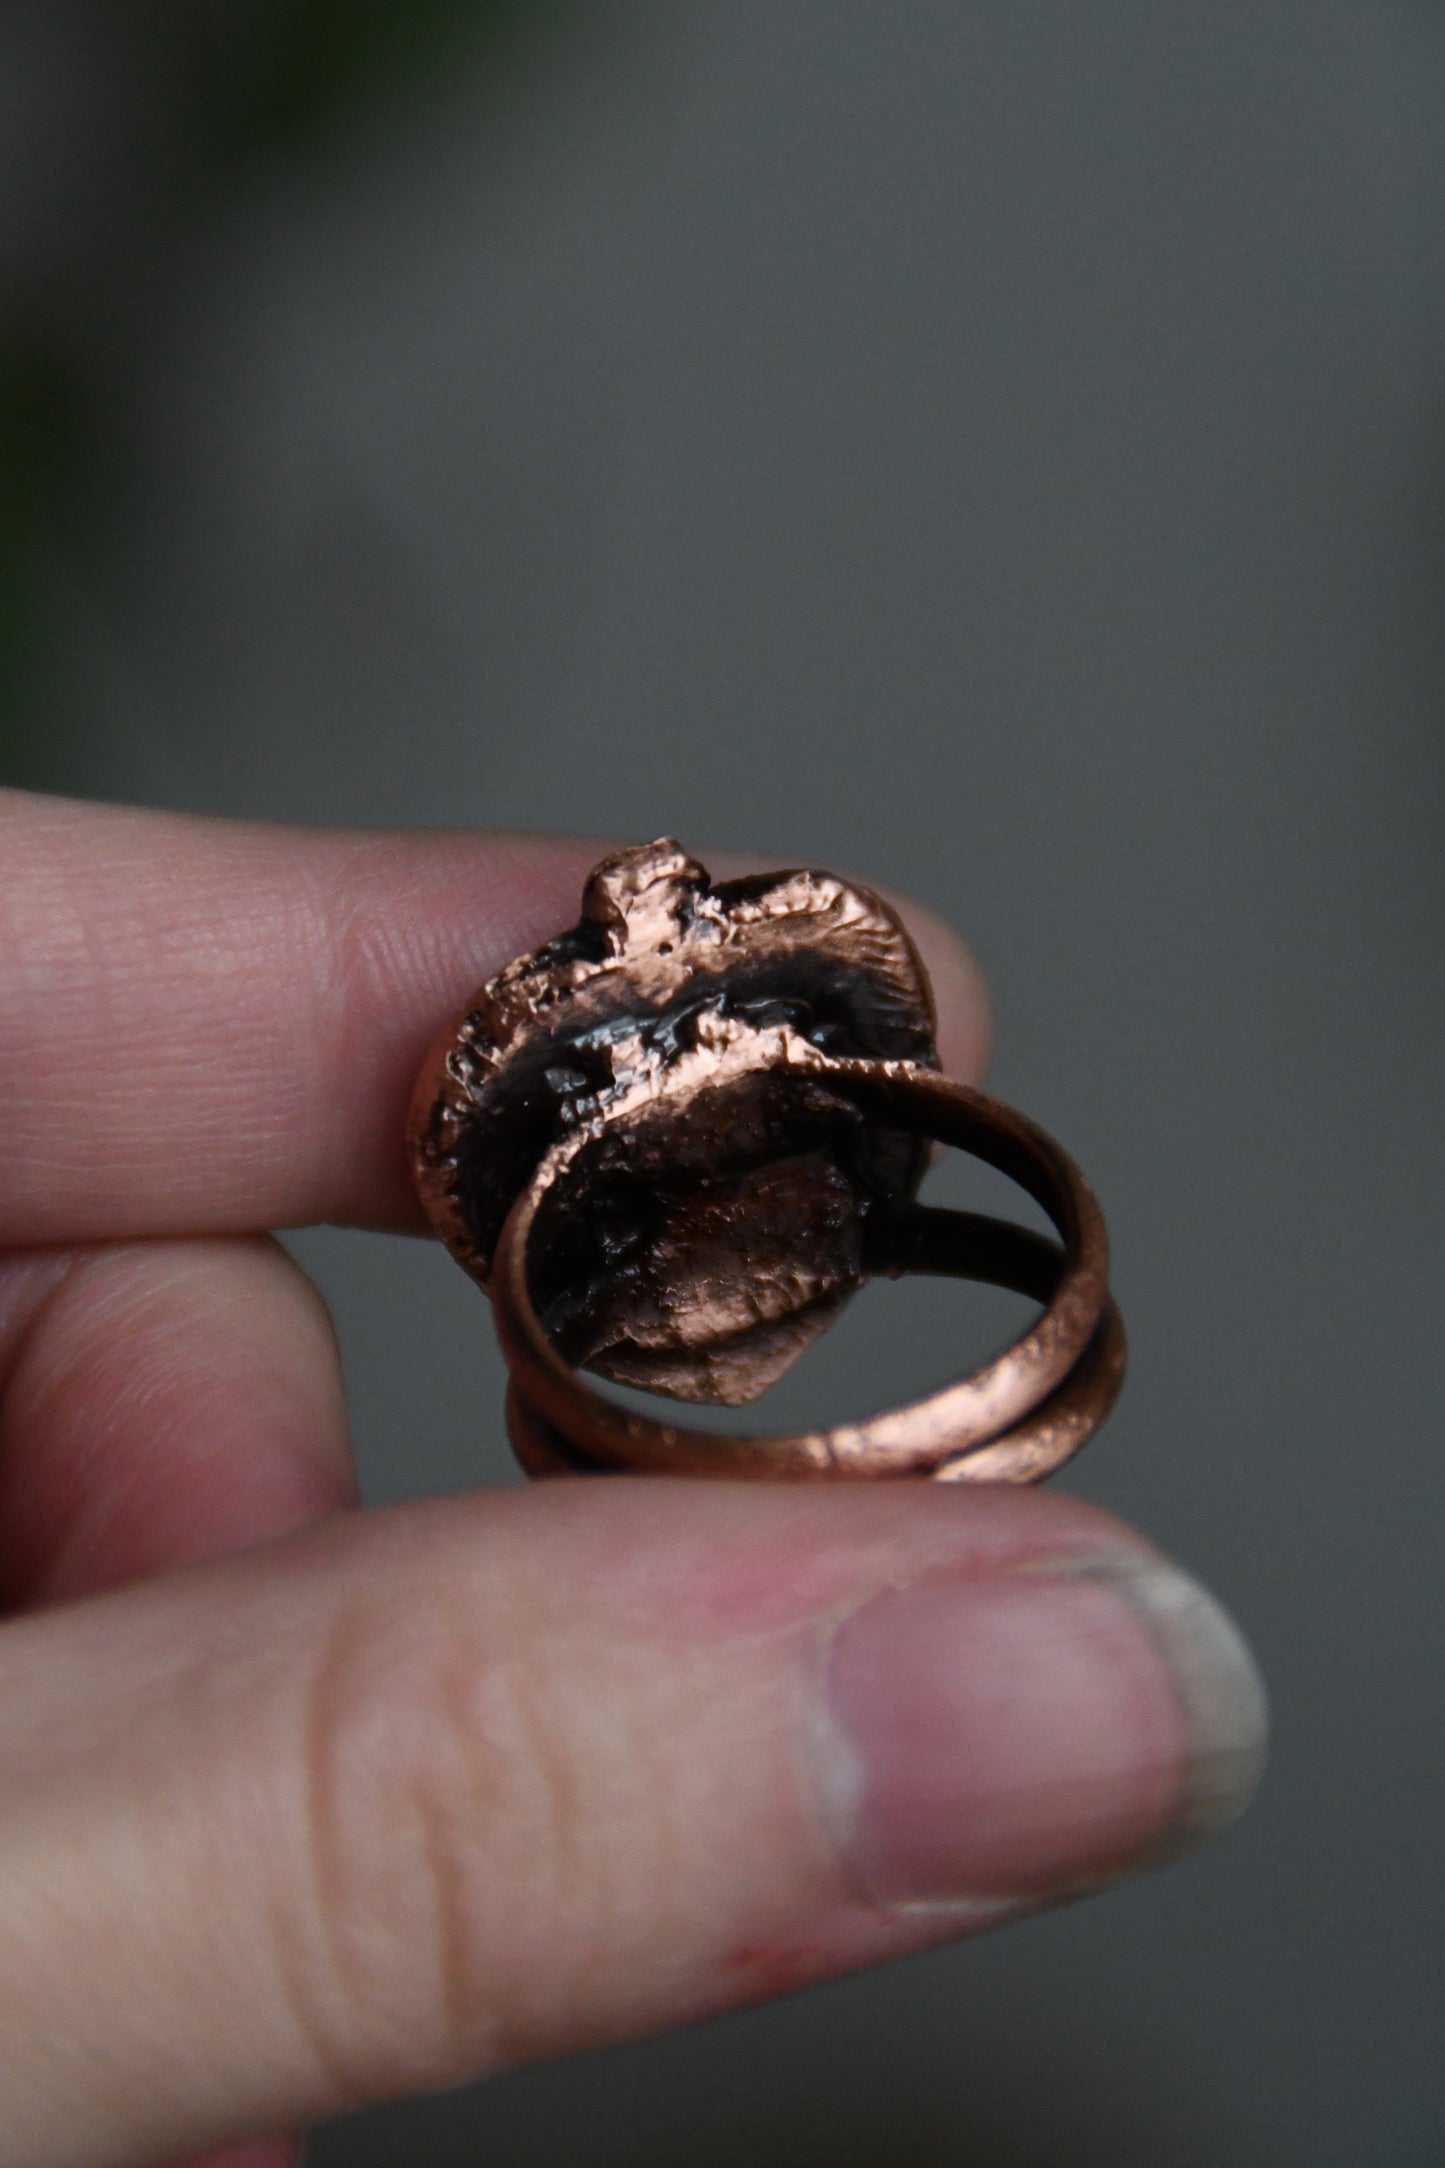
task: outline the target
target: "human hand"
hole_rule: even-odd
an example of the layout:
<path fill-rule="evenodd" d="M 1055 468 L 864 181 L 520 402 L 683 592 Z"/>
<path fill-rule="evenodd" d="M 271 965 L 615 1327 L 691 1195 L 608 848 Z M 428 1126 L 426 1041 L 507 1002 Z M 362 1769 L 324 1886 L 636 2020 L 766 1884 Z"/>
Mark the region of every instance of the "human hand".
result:
<path fill-rule="evenodd" d="M 393 2095 L 656 2030 L 994 1923 L 1168 1855 L 1233 1817 L 1252 1789 L 1264 1734 L 1261 1691 L 1237 1634 L 1208 1598 L 1131 1531 L 1066 1496 L 962 1485 L 758 1486 L 609 1478 L 356 1514 L 336 1347 L 320 1298 L 265 1230 L 323 1220 L 417 1229 L 402 1132 L 412 1078 L 435 1027 L 496 967 L 567 923 L 597 845 L 501 836 L 348 834 L 209 822 L 0 793 L 0 1585 L 9 1613 L 0 1648 L 0 2168 L 139 2168 L 208 2145 L 233 2168 L 281 2168 L 291 2141 L 235 2142 Z M 907 914 L 935 981 L 945 1067 L 976 1077 L 987 1031 L 979 983 L 953 937 L 916 910 Z"/>

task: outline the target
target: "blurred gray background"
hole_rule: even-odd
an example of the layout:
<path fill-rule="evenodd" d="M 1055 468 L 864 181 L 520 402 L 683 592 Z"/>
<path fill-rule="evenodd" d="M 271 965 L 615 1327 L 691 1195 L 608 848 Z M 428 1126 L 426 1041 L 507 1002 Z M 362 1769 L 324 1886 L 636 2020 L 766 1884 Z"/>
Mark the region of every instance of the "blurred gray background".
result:
<path fill-rule="evenodd" d="M 338 2123 L 315 2140 L 316 2168 L 408 2163 L 720 2168 L 1436 2168 L 1445 2158 L 1442 1602 L 1442 775 L 1445 764 L 1445 19 L 1426 0 L 985 1 L 559 0 L 533 7 L 8 3 L 0 22 L 0 426 L 6 769 L 13 780 L 201 810 L 330 821 L 508 824 L 736 844 L 914 887 L 974 940 L 997 994 L 996 1088 L 1055 1128 L 1088 1168 L 1109 1210 L 1135 1361 L 1123 1410 L 1068 1483 L 1146 1528 L 1218 1588 L 1251 1633 L 1275 1692 L 1277 1753 L 1256 1811 L 1208 1857 L 1054 1918 L 661 2042 Z M 324 1230 L 296 1238 L 339 1313 L 367 1490 L 377 1500 L 509 1478 L 484 1304 L 435 1247 Z M 944 1373 L 985 1315 L 954 1290 L 858 1307 L 798 1387 L 856 1411 Z"/>

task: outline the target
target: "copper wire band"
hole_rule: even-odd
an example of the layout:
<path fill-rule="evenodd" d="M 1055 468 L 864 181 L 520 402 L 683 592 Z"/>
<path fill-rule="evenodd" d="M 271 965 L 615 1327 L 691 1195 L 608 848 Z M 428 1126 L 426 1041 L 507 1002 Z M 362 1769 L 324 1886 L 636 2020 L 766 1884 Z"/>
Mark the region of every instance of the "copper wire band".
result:
<path fill-rule="evenodd" d="M 944 1271 L 992 1279 L 1048 1300 L 1043 1313 L 1011 1348 L 976 1372 L 910 1405 L 857 1423 L 785 1436 L 724 1435 L 656 1421 L 594 1391 L 553 1345 L 532 1303 L 528 1250 L 539 1210 L 556 1182 L 564 1181 L 573 1149 L 563 1145 L 546 1156 L 510 1212 L 494 1258 L 491 1289 L 499 1338 L 513 1376 L 507 1416 L 522 1463 L 539 1475 L 583 1467 L 755 1479 L 927 1477 L 943 1480 L 1037 1481 L 1072 1455 L 1113 1404 L 1123 1377 L 1123 1329 L 1107 1291 L 1107 1240 L 1097 1201 L 1072 1161 L 1046 1132 L 1003 1103 L 910 1063 L 829 1062 L 797 1071 L 848 1098 L 881 1127 L 918 1134 L 966 1151 L 1012 1178 L 1039 1203 L 1059 1232 L 1062 1247 L 972 1214 L 929 1213 L 918 1206 L 894 1212 L 883 1270 Z"/>

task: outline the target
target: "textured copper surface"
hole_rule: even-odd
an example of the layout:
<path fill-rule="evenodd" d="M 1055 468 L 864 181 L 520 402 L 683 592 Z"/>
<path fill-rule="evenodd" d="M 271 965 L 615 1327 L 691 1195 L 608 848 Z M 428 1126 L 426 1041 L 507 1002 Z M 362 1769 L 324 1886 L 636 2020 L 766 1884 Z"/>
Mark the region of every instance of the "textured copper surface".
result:
<path fill-rule="evenodd" d="M 513 1379 L 508 1418 L 520 1459 L 536 1474 L 623 1467 L 689 1474 L 1033 1480 L 1067 1459 L 1111 1406 L 1123 1374 L 1123 1333 L 1107 1292 L 1107 1244 L 1097 1206 L 1070 1159 L 1043 1132 L 1007 1107 L 936 1073 L 931 996 L 909 937 L 879 898 L 825 874 L 798 872 L 717 885 L 668 841 L 607 859 L 588 881 L 580 927 L 503 971 L 436 1045 L 418 1084 L 410 1135 L 420 1194 L 453 1253 L 489 1290 Z M 999 1359 L 913 1406 L 835 1429 L 785 1437 L 719 1436 L 633 1414 L 586 1384 L 579 1367 L 686 1400 L 739 1405 L 758 1397 L 873 1271 L 957 1273 L 1019 1288 L 1045 1305 L 1033 1327 Z M 929 1211 L 912 1201 L 930 1138 L 953 1144 L 1003 1170 L 1039 1201 L 1058 1229 L 1063 1246 L 969 1214 Z"/>
<path fill-rule="evenodd" d="M 916 1141 L 871 1127 L 826 1091 L 806 1103 L 773 1084 L 774 1050 L 786 1031 L 838 1056 L 934 1062 L 932 996 L 912 942 L 881 899 L 825 874 L 792 873 L 711 884 L 704 869 L 667 841 L 606 859 L 588 880 L 579 927 L 500 973 L 434 1047 L 417 1086 L 410 1138 L 419 1187 L 431 1218 L 461 1264 L 486 1285 L 506 1212 L 549 1150 L 595 1136 L 586 1186 L 555 1219 L 556 1271 L 573 1282 L 569 1336 L 576 1358 L 603 1375 L 686 1399 L 739 1405 L 756 1398 L 825 1325 L 861 1281 L 861 1218 L 868 1203 L 912 1192 L 926 1156 Z"/>

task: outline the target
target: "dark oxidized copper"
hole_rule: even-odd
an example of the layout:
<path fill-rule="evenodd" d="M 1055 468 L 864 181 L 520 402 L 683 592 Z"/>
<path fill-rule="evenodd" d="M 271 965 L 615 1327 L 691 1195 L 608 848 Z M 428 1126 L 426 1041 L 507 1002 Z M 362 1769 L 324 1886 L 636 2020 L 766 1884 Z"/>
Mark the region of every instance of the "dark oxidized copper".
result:
<path fill-rule="evenodd" d="M 501 972 L 436 1044 L 418 1082 L 410 1135 L 418 1186 L 432 1221 L 466 1269 L 489 1289 L 513 1381 L 507 1413 L 518 1456 L 534 1474 L 625 1468 L 718 1475 L 1037 1480 L 1072 1454 L 1111 1406 L 1123 1375 L 1123 1332 L 1107 1291 L 1107 1243 L 1096 1203 L 1071 1161 L 1042 1131 L 1003 1105 L 937 1073 L 931 996 L 919 957 L 895 914 L 873 893 L 818 872 L 794 872 L 712 884 L 700 865 L 665 840 L 606 859 L 588 880 L 579 927 Z M 1032 1328 L 998 1360 L 913 1406 L 853 1425 L 790 1437 L 719 1436 L 636 1415 L 585 1384 L 580 1368 L 687 1401 L 745 1405 L 772 1384 L 871 1272 L 943 1272 L 1013 1287 L 1046 1305 Z M 954 1144 L 1002 1169 L 1039 1201 L 1059 1231 L 1062 1247 L 1003 1223 L 914 1203 L 930 1138 Z"/>

